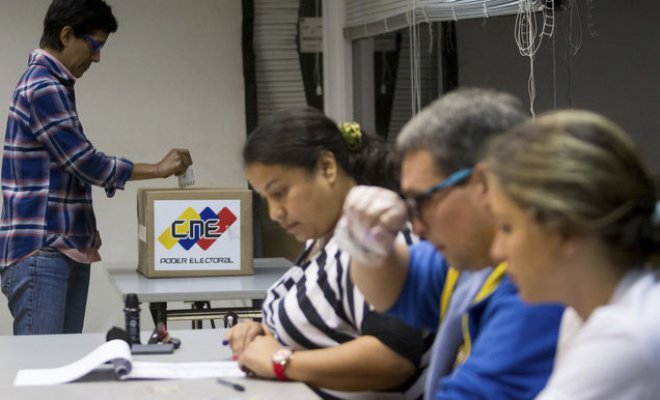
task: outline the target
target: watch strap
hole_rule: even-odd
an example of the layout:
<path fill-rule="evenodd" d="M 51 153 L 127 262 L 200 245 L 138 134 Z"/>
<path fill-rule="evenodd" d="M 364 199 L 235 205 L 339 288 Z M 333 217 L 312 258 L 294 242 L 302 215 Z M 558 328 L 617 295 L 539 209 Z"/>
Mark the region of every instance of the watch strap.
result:
<path fill-rule="evenodd" d="M 293 356 L 292 350 L 288 348 L 281 348 L 274 353 L 272 359 L 273 370 L 276 377 L 279 381 L 287 381 L 289 380 L 286 375 L 285 370 L 290 361 Z"/>
<path fill-rule="evenodd" d="M 273 369 L 277 380 L 282 381 L 287 381 L 289 380 L 287 376 L 286 375 L 285 370 L 286 364 L 284 363 L 273 362 Z"/>

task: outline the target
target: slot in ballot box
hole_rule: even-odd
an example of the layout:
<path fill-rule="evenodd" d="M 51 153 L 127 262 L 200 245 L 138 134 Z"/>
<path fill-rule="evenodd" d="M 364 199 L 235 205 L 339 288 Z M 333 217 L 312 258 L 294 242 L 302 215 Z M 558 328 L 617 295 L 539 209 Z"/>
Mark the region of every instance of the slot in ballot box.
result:
<path fill-rule="evenodd" d="M 137 204 L 138 222 L 138 250 L 139 254 L 138 271 L 149 278 L 168 277 L 247 275 L 253 274 L 252 239 L 252 195 L 250 190 L 221 188 L 167 189 L 142 188 L 138 192 Z"/>

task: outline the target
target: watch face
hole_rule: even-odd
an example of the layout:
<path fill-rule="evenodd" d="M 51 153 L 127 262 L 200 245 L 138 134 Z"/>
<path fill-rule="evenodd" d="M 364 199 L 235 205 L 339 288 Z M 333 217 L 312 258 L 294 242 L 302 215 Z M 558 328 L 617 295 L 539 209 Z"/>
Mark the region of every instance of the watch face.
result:
<path fill-rule="evenodd" d="M 292 355 L 292 353 L 291 349 L 287 348 L 280 348 L 274 353 L 272 358 L 273 362 L 281 364 L 285 364 L 288 362 Z"/>

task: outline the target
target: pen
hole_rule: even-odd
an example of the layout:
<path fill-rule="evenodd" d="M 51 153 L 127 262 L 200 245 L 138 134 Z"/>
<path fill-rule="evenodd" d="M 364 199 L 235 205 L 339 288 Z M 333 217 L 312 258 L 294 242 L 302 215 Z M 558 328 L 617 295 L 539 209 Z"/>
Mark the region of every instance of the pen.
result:
<path fill-rule="evenodd" d="M 242 385 L 228 381 L 223 378 L 218 378 L 216 379 L 217 383 L 227 386 L 228 386 L 236 390 L 241 392 L 245 391 L 245 387 Z"/>

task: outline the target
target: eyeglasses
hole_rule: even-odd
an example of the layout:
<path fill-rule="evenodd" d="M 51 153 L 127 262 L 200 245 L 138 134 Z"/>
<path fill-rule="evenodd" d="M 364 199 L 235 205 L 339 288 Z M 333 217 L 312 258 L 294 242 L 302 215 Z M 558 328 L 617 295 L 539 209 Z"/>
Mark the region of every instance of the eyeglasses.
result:
<path fill-rule="evenodd" d="M 95 53 L 100 52 L 103 47 L 105 43 L 96 40 L 90 36 L 88 35 L 82 35 L 82 37 L 91 47 L 92 54 L 97 54 Z"/>
<path fill-rule="evenodd" d="M 440 191 L 452 188 L 468 179 L 471 174 L 473 169 L 469 167 L 461 169 L 453 173 L 444 180 L 421 193 L 415 196 L 410 197 L 404 196 L 403 199 L 405 201 L 410 217 L 418 217 L 420 216 L 425 205 L 432 197 L 436 193 Z"/>

